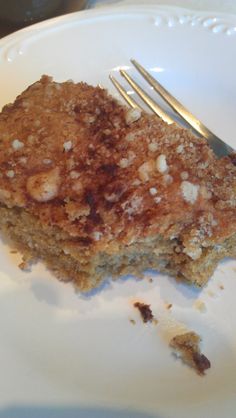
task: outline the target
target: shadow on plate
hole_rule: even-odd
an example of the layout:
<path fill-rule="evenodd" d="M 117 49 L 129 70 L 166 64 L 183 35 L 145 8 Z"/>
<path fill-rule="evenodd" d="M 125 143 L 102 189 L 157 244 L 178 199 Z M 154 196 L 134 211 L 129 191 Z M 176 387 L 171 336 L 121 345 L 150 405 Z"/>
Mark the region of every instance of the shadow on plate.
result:
<path fill-rule="evenodd" d="M 127 281 L 139 283 L 140 282 L 145 281 L 145 277 L 151 276 L 153 280 L 153 284 L 158 281 L 161 293 L 168 293 L 163 297 L 168 299 L 168 294 L 170 291 L 169 286 L 172 286 L 175 291 L 182 295 L 182 296 L 188 300 L 196 300 L 199 296 L 203 289 L 195 286 L 191 283 L 183 280 L 183 281 L 175 279 L 175 278 L 163 273 L 159 274 L 157 270 L 150 269 L 144 272 L 144 277 L 140 278 L 133 275 L 129 275 L 123 276 L 115 280 L 116 282 L 122 284 L 128 282 Z M 79 293 L 79 297 L 82 299 L 89 300 L 101 293 L 108 290 L 108 291 L 112 289 L 113 279 L 108 279 L 103 282 L 96 288 L 84 293 Z M 163 286 L 163 279 L 167 282 L 168 286 Z"/>
<path fill-rule="evenodd" d="M 11 407 L 7 407 L 3 409 L 0 409 L 0 418 L 162 418 L 156 415 L 154 416 L 149 414 L 132 411 L 116 409 L 104 408 L 81 407 L 49 406 L 13 406 Z"/>

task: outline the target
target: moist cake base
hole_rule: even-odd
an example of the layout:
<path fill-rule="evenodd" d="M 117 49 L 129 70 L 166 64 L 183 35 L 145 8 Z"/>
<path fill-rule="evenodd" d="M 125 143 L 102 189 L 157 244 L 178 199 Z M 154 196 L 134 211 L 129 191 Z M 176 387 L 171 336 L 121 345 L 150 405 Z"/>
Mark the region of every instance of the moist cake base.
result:
<path fill-rule="evenodd" d="M 236 246 L 236 234 L 224 242 L 224 244 L 218 247 L 206 249 L 198 261 L 192 262 L 184 255 L 181 261 L 176 251 L 177 244 L 176 240 L 166 240 L 159 235 L 144 239 L 123 248 L 118 253 L 110 254 L 103 252 L 92 257 L 86 257 L 86 243 L 82 242 L 75 246 L 69 235 L 55 227 L 44 227 L 37 219 L 20 208 L 10 209 L 0 205 L 0 228 L 12 242 L 15 247 L 28 259 L 40 259 L 45 262 L 48 267 L 60 280 L 73 282 L 76 288 L 82 291 L 88 291 L 96 287 L 108 277 L 116 278 L 126 274 L 131 274 L 140 277 L 145 269 L 153 269 L 195 284 L 202 287 L 213 272 L 218 262 L 224 257 L 232 255 Z"/>

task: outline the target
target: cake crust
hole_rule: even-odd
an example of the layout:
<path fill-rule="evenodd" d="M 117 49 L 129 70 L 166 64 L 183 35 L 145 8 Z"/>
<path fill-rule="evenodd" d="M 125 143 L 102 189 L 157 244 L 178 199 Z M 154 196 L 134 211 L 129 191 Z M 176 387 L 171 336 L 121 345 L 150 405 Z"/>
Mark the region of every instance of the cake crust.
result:
<path fill-rule="evenodd" d="M 102 277 L 106 274 L 118 275 L 125 272 L 137 272 L 141 268 L 153 267 L 187 279 L 200 285 L 204 284 L 212 273 L 218 261 L 225 256 L 235 256 L 236 230 L 236 168 L 228 157 L 217 159 L 203 138 L 197 138 L 190 131 L 173 125 L 169 126 L 154 116 L 132 111 L 120 104 L 101 88 L 73 82 L 56 83 L 49 76 L 44 76 L 18 97 L 14 103 L 4 107 L 0 116 L 0 226 L 25 249 L 45 259 L 53 269 L 56 263 L 48 261 L 47 250 L 38 244 L 36 234 L 34 239 L 21 238 L 24 234 L 14 227 L 17 222 L 17 216 L 32 224 L 31 233 L 35 227 L 44 238 L 51 237 L 58 248 L 57 257 L 61 258 L 62 267 L 58 267 L 59 276 L 71 278 L 83 289 L 92 287 L 100 280 L 88 281 L 91 276 Z M 62 262 L 69 255 L 76 263 L 67 269 Z M 159 255 L 160 249 L 168 261 L 161 264 Z M 109 269 L 109 262 L 115 258 L 117 267 Z M 148 248 L 153 256 L 148 257 L 143 248 Z M 125 261 L 125 253 L 137 255 L 129 258 Z M 120 268 L 116 259 L 122 253 Z"/>

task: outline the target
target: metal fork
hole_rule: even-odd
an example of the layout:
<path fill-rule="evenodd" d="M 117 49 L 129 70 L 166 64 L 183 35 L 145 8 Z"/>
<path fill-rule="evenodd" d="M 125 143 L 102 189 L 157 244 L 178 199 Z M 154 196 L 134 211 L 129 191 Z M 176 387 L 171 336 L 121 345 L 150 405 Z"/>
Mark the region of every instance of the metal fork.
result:
<path fill-rule="evenodd" d="M 155 79 L 147 71 L 144 67 L 139 64 L 136 60 L 132 59 L 131 62 L 143 77 L 165 101 L 195 133 L 206 138 L 210 146 L 218 158 L 229 155 L 236 152 L 231 147 L 213 133 L 201 122 L 193 115 L 174 97 Z M 133 89 L 152 111 L 169 124 L 174 122 L 170 115 L 155 102 L 125 70 L 121 69 L 120 73 L 127 81 Z M 110 79 L 119 92 L 131 107 L 142 109 L 140 105 L 130 96 L 114 76 L 110 74 Z"/>

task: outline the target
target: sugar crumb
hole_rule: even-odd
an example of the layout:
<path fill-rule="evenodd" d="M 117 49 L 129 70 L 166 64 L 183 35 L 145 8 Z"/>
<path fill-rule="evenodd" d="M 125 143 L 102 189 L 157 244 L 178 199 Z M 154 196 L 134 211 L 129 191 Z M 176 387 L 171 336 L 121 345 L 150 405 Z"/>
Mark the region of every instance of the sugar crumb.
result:
<path fill-rule="evenodd" d="M 140 119 L 141 115 L 141 110 L 138 108 L 132 108 L 127 111 L 125 116 L 125 120 L 127 124 L 128 125 L 129 125 L 135 122 L 139 119 Z"/>
<path fill-rule="evenodd" d="M 12 147 L 14 150 L 18 150 L 24 147 L 24 143 L 21 141 L 17 139 L 14 139 L 12 142 Z"/>
<path fill-rule="evenodd" d="M 184 171 L 182 172 L 181 172 L 180 176 L 182 180 L 187 180 L 189 176 L 188 172 Z"/>
<path fill-rule="evenodd" d="M 166 173 L 163 177 L 163 179 L 167 186 L 168 185 L 169 185 L 173 183 L 173 177 L 171 175 L 167 174 Z"/>
<path fill-rule="evenodd" d="M 129 159 L 125 158 L 122 158 L 119 162 L 119 166 L 122 168 L 127 168 L 130 164 L 130 163 Z"/>
<path fill-rule="evenodd" d="M 149 193 L 153 196 L 157 194 L 157 189 L 155 187 L 151 187 L 149 190 Z"/>
<path fill-rule="evenodd" d="M 74 170 L 73 169 L 70 173 L 70 178 L 73 179 L 78 179 L 80 177 L 80 173 Z"/>
<path fill-rule="evenodd" d="M 147 182 L 149 180 L 149 176 L 152 170 L 152 166 L 150 162 L 148 161 L 146 162 L 144 162 L 138 169 L 138 173 L 139 177 L 142 182 Z"/>
<path fill-rule="evenodd" d="M 125 140 L 129 142 L 130 142 L 134 141 L 135 137 L 135 133 L 133 132 L 128 133 L 125 137 Z"/>
<path fill-rule="evenodd" d="M 133 186 L 139 186 L 141 183 L 142 182 L 138 179 L 135 179 L 132 183 Z"/>
<path fill-rule="evenodd" d="M 20 157 L 18 161 L 19 161 L 19 163 L 23 165 L 27 163 L 27 158 L 25 157 Z"/>
<path fill-rule="evenodd" d="M 72 148 L 72 141 L 69 140 L 69 141 L 64 142 L 63 147 L 65 152 L 67 152 L 71 150 Z"/>
<path fill-rule="evenodd" d="M 157 204 L 160 203 L 160 202 L 162 198 L 159 196 L 158 196 L 154 198 L 154 202 Z"/>
<path fill-rule="evenodd" d="M 154 152 L 157 151 L 158 147 L 157 143 L 151 142 L 152 143 L 148 144 L 148 148 L 150 152 Z"/>
<path fill-rule="evenodd" d="M 52 160 L 48 158 L 44 158 L 43 160 L 43 164 L 48 165 L 52 163 Z"/>
<path fill-rule="evenodd" d="M 157 171 L 159 171 L 161 173 L 165 173 L 167 171 L 168 167 L 166 159 L 166 156 L 163 154 L 162 154 L 158 156 L 156 160 L 156 167 Z"/>
<path fill-rule="evenodd" d="M 184 148 L 183 144 L 181 144 L 177 146 L 176 151 L 179 155 L 180 154 L 183 152 Z"/>
<path fill-rule="evenodd" d="M 93 233 L 93 237 L 95 241 L 99 241 L 102 237 L 103 236 L 102 232 L 98 231 L 94 231 Z"/>
<path fill-rule="evenodd" d="M 181 184 L 181 189 L 184 200 L 189 203 L 194 204 L 196 201 L 198 196 L 199 186 L 189 182 L 190 181 L 183 181 Z"/>
<path fill-rule="evenodd" d="M 13 178 L 15 175 L 15 174 L 14 170 L 9 170 L 6 172 L 6 176 L 9 178 Z"/>

